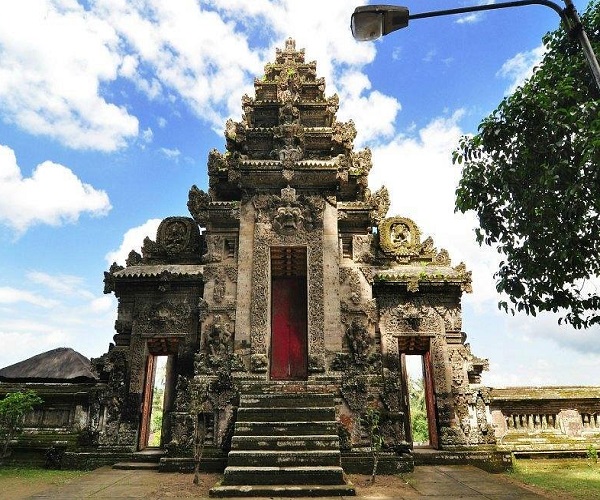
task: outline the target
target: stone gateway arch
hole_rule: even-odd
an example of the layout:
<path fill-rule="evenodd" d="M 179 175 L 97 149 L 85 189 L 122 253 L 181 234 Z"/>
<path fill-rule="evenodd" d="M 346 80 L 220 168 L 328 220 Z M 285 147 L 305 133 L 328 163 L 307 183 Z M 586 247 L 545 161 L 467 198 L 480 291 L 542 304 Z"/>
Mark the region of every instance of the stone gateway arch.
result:
<path fill-rule="evenodd" d="M 191 187 L 188 204 L 191 217 L 170 217 L 162 221 L 155 240 L 146 239 L 141 255 L 131 252 L 125 268 L 114 264 L 105 275 L 106 292 L 119 298 L 114 345 L 92 364 L 107 386 L 99 400 L 97 419 L 98 451 L 129 452 L 148 448 L 149 411 L 157 358 L 166 359 L 162 433 L 158 447 L 165 452 L 160 465 L 168 471 L 193 467 L 194 441 L 200 435 L 205 444 L 202 467 L 226 470 L 224 483 L 212 493 L 221 496 L 249 487 L 285 492 L 287 485 L 302 483 L 330 494 L 350 494 L 342 473 L 368 467 L 370 438 L 366 417 L 376 411 L 383 443 L 381 466 L 388 471 L 408 470 L 413 464 L 405 359 L 408 354 L 422 356 L 430 442 L 432 448 L 457 452 L 494 444 L 487 389 L 479 381 L 488 361 L 472 356 L 461 326 L 461 294 L 471 291 L 471 275 L 463 263 L 453 267 L 447 251 L 436 249 L 431 238 L 422 238 L 417 224 L 404 216 L 388 216 L 389 198 L 385 187 L 372 194 L 367 180 L 372 164 L 370 149 L 355 151 L 353 143 L 356 133 L 354 123 L 337 121 L 338 96 L 326 96 L 324 79 L 317 76 L 316 62 L 308 62 L 290 38 L 254 84 L 255 97 L 242 96 L 242 120 L 226 122 L 226 151 L 212 150 L 208 156 L 208 192 Z"/>

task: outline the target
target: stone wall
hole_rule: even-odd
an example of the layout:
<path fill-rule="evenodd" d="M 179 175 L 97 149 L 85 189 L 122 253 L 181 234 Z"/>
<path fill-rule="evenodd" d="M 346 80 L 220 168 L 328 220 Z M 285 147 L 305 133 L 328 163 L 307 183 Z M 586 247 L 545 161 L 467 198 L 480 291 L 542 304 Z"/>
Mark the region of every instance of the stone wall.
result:
<path fill-rule="evenodd" d="M 12 392 L 32 390 L 43 400 L 42 404 L 35 407 L 33 412 L 26 415 L 23 425 L 23 432 L 15 438 L 9 449 L 11 454 L 2 461 L 6 463 L 26 463 L 30 465 L 45 465 L 49 467 L 59 467 L 64 452 L 69 449 L 83 449 L 96 444 L 97 436 L 94 432 L 99 416 L 99 395 L 106 387 L 101 383 L 52 383 L 2 382 L 0 386 L 0 399 Z"/>

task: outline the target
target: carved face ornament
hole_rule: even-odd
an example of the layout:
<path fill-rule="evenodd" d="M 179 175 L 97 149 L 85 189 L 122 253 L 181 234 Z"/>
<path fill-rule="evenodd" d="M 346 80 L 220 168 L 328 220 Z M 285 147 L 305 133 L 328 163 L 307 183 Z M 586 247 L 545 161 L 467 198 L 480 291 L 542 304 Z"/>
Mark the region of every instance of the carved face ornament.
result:
<path fill-rule="evenodd" d="M 274 218 L 273 225 L 274 230 L 282 234 L 294 234 L 298 229 L 299 225 L 303 220 L 302 210 L 298 207 L 294 207 L 289 205 L 277 208 L 277 213 Z"/>

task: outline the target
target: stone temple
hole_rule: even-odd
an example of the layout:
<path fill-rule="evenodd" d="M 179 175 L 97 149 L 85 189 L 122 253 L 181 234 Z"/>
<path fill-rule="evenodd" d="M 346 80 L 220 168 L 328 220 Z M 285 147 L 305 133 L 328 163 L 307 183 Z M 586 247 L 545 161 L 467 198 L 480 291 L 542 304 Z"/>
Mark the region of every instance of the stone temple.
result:
<path fill-rule="evenodd" d="M 326 96 L 324 79 L 317 76 L 316 63 L 307 61 L 291 38 L 255 82 L 255 97 L 242 96 L 242 120 L 226 122 L 226 151 L 212 150 L 208 156 L 209 192 L 191 186 L 188 204 L 191 217 L 169 217 L 161 222 L 155 241 L 146 238 L 141 255 L 131 252 L 125 268 L 113 264 L 105 278 L 106 292 L 114 292 L 119 302 L 114 346 L 92 364 L 106 385 L 97 419 L 99 449 L 133 451 L 147 448 L 155 358 L 167 357 L 162 447 L 166 452 L 163 462 L 174 467 L 193 455 L 194 437 L 200 427 L 205 442 L 204 461 L 226 466 L 224 486 L 254 483 L 262 478 L 277 483 L 302 482 L 293 466 L 314 467 L 310 481 L 336 484 L 340 468 L 356 470 L 369 454 L 370 433 L 364 417 L 369 410 L 379 415 L 386 467 L 396 471 L 411 466 L 412 439 L 407 404 L 406 355 L 422 355 L 431 447 L 445 450 L 495 443 L 486 389 L 480 385 L 480 375 L 488 363 L 472 355 L 461 328 L 461 294 L 471 291 L 471 275 L 463 263 L 453 267 L 447 251 L 436 249 L 431 238 L 423 238 L 415 222 L 402 216 L 388 216 L 389 198 L 385 187 L 372 194 L 366 181 L 372 165 L 370 149 L 354 150 L 355 123 L 337 121 L 338 96 Z M 264 474 L 274 466 L 282 468 L 280 475 Z"/>
<path fill-rule="evenodd" d="M 226 122 L 226 150 L 208 153 L 208 192 L 191 186 L 188 203 L 190 216 L 167 217 L 159 226 L 155 240 L 145 239 L 141 254 L 131 251 L 125 268 L 114 263 L 105 275 L 105 291 L 118 297 L 116 333 L 107 353 L 91 362 L 91 369 L 83 379 L 66 373 L 41 375 L 35 362 L 0 370 L 0 392 L 28 381 L 52 404 L 36 417 L 37 428 L 44 430 L 44 415 L 52 415 L 52 433 L 64 428 L 64 466 L 106 464 L 154 453 L 164 471 L 193 469 L 195 452 L 202 448 L 201 468 L 225 471 L 223 483 L 211 491 L 214 496 L 242 495 L 250 491 L 268 496 L 304 493 L 314 495 L 353 494 L 343 472 L 371 471 L 373 435 L 381 436 L 380 471 L 389 473 L 411 470 L 418 459 L 412 444 L 406 357 L 421 356 L 431 457 L 490 462 L 499 456 L 496 438 L 527 432 L 557 436 L 563 428 L 575 429 L 569 438 L 579 439 L 586 428 L 600 430 L 598 393 L 591 399 L 582 392 L 568 421 L 561 418 L 561 394 L 531 396 L 500 392 L 493 420 L 489 388 L 480 383 L 488 362 L 471 354 L 461 322 L 461 295 L 471 291 L 471 275 L 464 264 L 452 265 L 447 250 L 436 248 L 431 237 L 423 238 L 416 223 L 400 215 L 388 216 L 389 198 L 386 188 L 371 193 L 367 181 L 372 162 L 370 149 L 354 150 L 355 123 L 337 121 L 338 96 L 326 96 L 324 79 L 317 76 L 317 69 L 290 38 L 254 84 L 255 97 L 242 96 L 242 120 Z M 159 362 L 166 363 L 160 441 L 150 441 L 154 385 Z"/>

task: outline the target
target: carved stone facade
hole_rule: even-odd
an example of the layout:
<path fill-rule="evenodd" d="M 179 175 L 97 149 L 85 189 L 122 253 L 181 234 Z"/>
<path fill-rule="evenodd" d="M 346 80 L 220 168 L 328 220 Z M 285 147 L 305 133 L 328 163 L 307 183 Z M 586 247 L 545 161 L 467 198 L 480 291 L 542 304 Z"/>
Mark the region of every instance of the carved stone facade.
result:
<path fill-rule="evenodd" d="M 160 225 L 155 242 L 147 238 L 141 255 L 132 252 L 125 268 L 113 265 L 105 278 L 106 290 L 120 299 L 114 346 L 94 364 L 109 386 L 103 401 L 107 413 L 99 429 L 101 446 L 143 448 L 144 403 L 152 357 L 169 356 L 163 445 L 173 457 L 191 455 L 194 429 L 203 424 L 208 443 L 216 450 L 227 450 L 239 395 L 251 385 L 267 390 L 335 391 L 340 430 L 347 453 L 363 449 L 369 443 L 363 415 L 368 407 L 380 412 L 386 448 L 400 454 L 411 448 L 404 355 L 421 355 L 430 378 L 428 389 L 431 443 L 442 449 L 493 443 L 487 390 L 480 383 L 480 373 L 488 364 L 471 354 L 461 323 L 461 294 L 471 291 L 471 275 L 463 264 L 452 267 L 447 250 L 436 250 L 431 237 L 422 242 L 418 226 L 406 217 L 386 217 L 390 202 L 386 188 L 371 194 L 367 179 L 372 163 L 370 150 L 354 151 L 355 123 L 337 121 L 338 96 L 325 96 L 325 80 L 316 76 L 316 62 L 307 62 L 291 38 L 255 82 L 255 97 L 242 97 L 242 120 L 226 122 L 226 153 L 213 150 L 208 155 L 208 192 L 192 186 L 187 206 L 193 218 L 169 217 Z M 281 314 L 293 328 L 299 351 L 288 352 L 279 345 Z"/>

